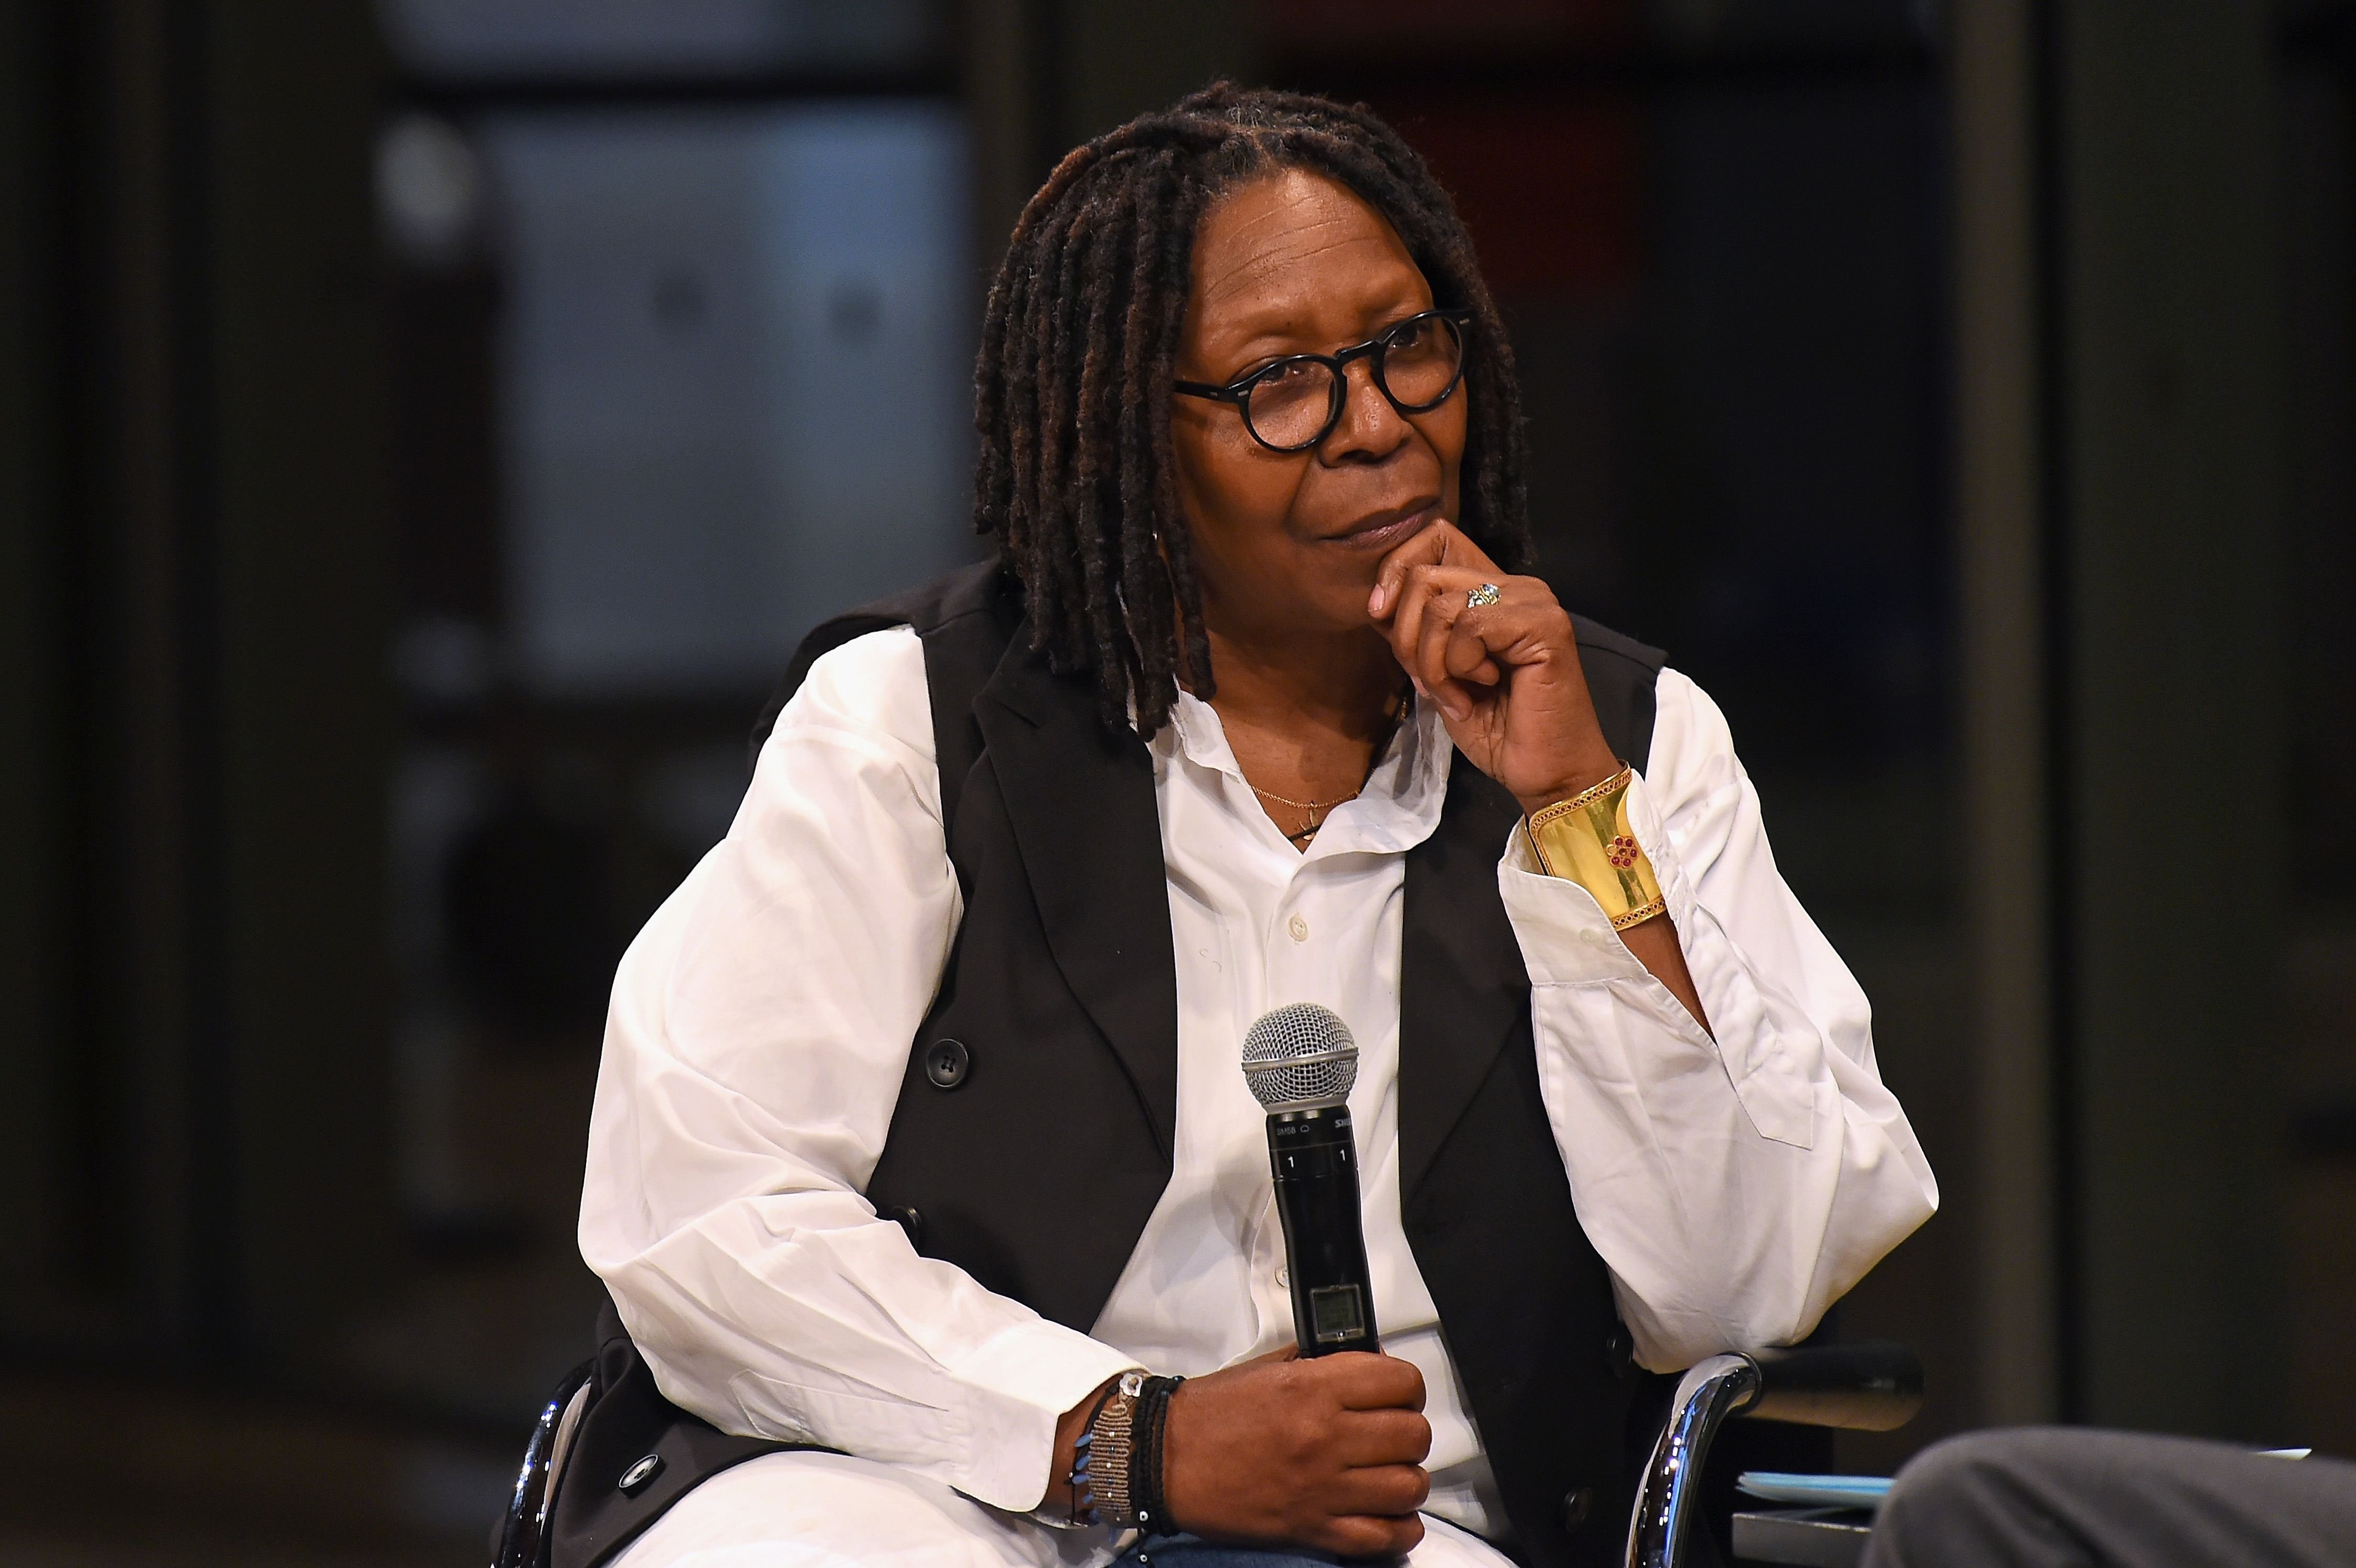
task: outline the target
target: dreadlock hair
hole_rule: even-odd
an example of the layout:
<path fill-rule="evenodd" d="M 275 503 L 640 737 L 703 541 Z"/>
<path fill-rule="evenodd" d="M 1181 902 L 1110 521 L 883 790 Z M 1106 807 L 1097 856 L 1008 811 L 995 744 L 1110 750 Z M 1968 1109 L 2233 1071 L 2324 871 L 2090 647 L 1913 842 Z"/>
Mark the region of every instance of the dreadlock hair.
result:
<path fill-rule="evenodd" d="M 1001 566 L 1020 581 L 1034 642 L 1057 672 L 1093 671 L 1104 719 L 1153 735 L 1166 723 L 1182 680 L 1205 699 L 1215 689 L 1198 581 L 1176 489 L 1170 428 L 1171 391 L 1199 220 L 1213 201 L 1243 183 L 1288 167 L 1323 174 L 1355 192 L 1389 222 L 1427 279 L 1439 306 L 1471 310 L 1463 392 L 1471 398 L 1459 528 L 1508 571 L 1529 561 L 1520 395 L 1505 328 L 1452 203 L 1414 150 L 1365 107 L 1220 82 L 1101 135 L 1068 154 L 1023 210 L 988 299 L 976 375 L 976 532 L 995 536 Z"/>

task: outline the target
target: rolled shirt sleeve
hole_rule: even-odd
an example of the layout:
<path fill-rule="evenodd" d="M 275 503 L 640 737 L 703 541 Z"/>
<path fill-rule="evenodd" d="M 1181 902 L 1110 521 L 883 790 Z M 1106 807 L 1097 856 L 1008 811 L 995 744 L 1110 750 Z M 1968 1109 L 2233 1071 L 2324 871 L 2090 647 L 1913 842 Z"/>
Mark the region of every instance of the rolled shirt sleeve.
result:
<path fill-rule="evenodd" d="M 1001 1509 L 1028 1509 L 1043 1498 L 1057 1417 L 1133 1359 L 981 1287 L 958 1267 L 917 1255 L 900 1224 L 879 1217 L 862 1192 L 882 1152 L 913 1038 L 938 984 L 962 910 L 956 875 L 946 852 L 921 644 L 905 628 L 859 638 L 817 660 L 761 753 L 748 794 L 729 832 L 662 907 L 626 952 L 616 981 L 592 1121 L 579 1240 L 667 1398 L 726 1431 L 821 1444 L 905 1466 Z"/>
<path fill-rule="evenodd" d="M 1737 758 L 1723 714 L 1688 678 L 1662 671 L 1651 757 L 1629 795 L 1630 825 L 1654 864 L 1711 1031 L 1706 1031 L 1623 945 L 1595 899 L 1577 884 L 1543 875 L 1516 830 L 1499 865 L 1500 888 L 1529 970 L 1541 1088 L 1583 1228 L 1607 1263 L 1643 1365 L 1669 1371 L 1725 1350 L 1794 1342 L 1811 1332 L 1826 1308 L 1937 1208 L 1937 1185 L 1902 1110 L 1877 1074 L 1866 996 L 1775 870 L 1755 789 Z"/>

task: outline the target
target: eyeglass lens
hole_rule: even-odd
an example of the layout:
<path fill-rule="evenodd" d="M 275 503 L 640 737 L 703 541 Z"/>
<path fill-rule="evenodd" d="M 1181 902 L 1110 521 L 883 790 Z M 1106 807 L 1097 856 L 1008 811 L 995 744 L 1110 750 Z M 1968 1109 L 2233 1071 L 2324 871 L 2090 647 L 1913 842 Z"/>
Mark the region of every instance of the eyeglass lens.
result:
<path fill-rule="evenodd" d="M 1321 439 L 1340 411 L 1333 367 L 1313 359 L 1283 360 L 1250 388 L 1244 411 L 1254 434 L 1269 446 L 1285 449 L 1303 448 Z M 1442 400 L 1452 388 L 1462 363 L 1462 342 L 1454 325 L 1443 317 L 1429 316 L 1411 319 L 1387 335 L 1373 360 L 1373 373 L 1388 398 L 1408 413 L 1422 412 Z"/>

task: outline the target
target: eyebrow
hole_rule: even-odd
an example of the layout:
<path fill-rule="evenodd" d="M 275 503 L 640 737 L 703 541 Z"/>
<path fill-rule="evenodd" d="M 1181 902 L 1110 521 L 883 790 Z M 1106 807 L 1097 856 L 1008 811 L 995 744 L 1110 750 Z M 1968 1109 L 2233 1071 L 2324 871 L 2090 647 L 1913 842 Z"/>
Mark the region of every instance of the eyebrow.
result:
<path fill-rule="evenodd" d="M 1231 357 L 1237 367 L 1224 379 L 1231 381 L 1248 371 L 1245 369 L 1262 360 L 1272 360 L 1306 353 L 1329 352 L 1370 339 L 1403 321 L 1438 307 L 1437 304 L 1417 305 L 1409 298 L 1396 308 L 1376 313 L 1378 324 L 1362 337 L 1333 345 L 1331 350 L 1284 346 L 1299 340 L 1299 332 L 1266 327 L 1246 338 L 1237 349 L 1209 357 L 1215 364 Z"/>

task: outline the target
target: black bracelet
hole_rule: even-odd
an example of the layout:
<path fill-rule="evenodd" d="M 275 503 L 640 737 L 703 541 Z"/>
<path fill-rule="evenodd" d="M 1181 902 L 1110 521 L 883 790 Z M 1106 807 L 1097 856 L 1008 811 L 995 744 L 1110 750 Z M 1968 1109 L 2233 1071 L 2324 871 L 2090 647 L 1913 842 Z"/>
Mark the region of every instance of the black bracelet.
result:
<path fill-rule="evenodd" d="M 1165 1452 L 1164 1436 L 1170 1401 L 1183 1377 L 1149 1378 L 1141 1392 L 1135 1419 L 1130 1487 L 1131 1510 L 1137 1526 L 1147 1535 L 1168 1534 L 1175 1528 L 1167 1517 L 1163 1491 Z"/>

